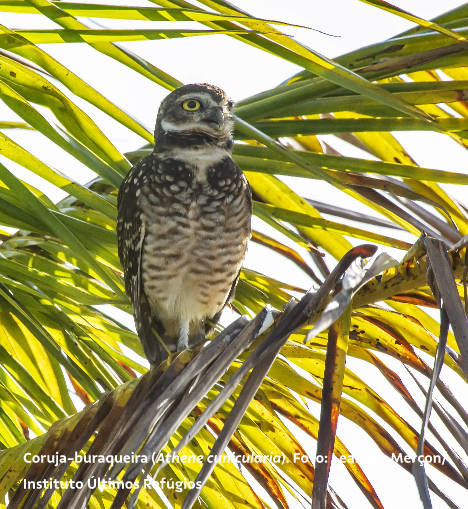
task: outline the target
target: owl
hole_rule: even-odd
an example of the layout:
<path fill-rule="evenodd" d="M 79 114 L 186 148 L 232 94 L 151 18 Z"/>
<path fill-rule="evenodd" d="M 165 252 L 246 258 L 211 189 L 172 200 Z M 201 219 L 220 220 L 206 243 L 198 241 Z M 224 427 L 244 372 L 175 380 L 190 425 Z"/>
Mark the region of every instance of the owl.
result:
<path fill-rule="evenodd" d="M 129 172 L 119 189 L 117 231 L 119 256 L 124 273 L 126 291 L 132 302 L 135 325 L 146 355 L 151 365 L 157 365 L 171 353 L 188 348 L 205 339 L 219 319 L 223 309 L 233 297 L 250 236 L 252 207 L 251 190 L 244 174 L 232 158 L 233 103 L 220 88 L 206 84 L 191 84 L 176 89 L 162 101 L 157 117 L 155 131 L 155 146 L 152 153 L 142 158 Z"/>

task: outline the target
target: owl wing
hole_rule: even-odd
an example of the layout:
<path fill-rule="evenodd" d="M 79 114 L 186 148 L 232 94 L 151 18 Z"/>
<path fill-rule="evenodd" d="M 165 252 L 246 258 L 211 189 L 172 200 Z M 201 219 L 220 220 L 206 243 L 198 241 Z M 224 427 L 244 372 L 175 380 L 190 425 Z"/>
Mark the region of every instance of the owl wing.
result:
<path fill-rule="evenodd" d="M 145 237 L 145 225 L 142 212 L 138 204 L 139 191 L 143 184 L 142 180 L 146 169 L 142 165 L 146 158 L 142 158 L 130 171 L 119 189 L 117 206 L 118 210 L 117 228 L 118 248 L 118 253 L 124 273 L 125 289 L 132 302 L 133 314 L 137 333 L 143 346 L 146 357 L 152 365 L 158 364 L 167 357 L 167 353 L 151 329 L 154 327 L 161 337 L 164 331 L 161 324 L 157 318 L 152 317 L 151 310 L 146 296 L 144 292 L 141 275 L 142 259 L 142 254 Z"/>

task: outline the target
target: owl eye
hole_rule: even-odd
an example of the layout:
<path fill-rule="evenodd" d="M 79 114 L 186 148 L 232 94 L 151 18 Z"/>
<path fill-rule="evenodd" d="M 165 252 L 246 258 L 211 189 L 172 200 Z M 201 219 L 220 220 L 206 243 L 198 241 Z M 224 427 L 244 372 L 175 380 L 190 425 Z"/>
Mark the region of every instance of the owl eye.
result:
<path fill-rule="evenodd" d="M 194 99 L 191 99 L 184 101 L 182 105 L 183 109 L 187 110 L 188 111 L 196 111 L 201 108 L 199 107 L 201 106 L 199 101 Z"/>

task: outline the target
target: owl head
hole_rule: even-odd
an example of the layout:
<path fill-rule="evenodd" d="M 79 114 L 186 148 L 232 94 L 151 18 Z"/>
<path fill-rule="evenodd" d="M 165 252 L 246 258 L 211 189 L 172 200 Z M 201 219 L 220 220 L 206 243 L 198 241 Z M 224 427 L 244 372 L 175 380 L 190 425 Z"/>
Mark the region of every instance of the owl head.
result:
<path fill-rule="evenodd" d="M 230 138 L 233 127 L 233 116 L 231 111 L 233 104 L 224 91 L 215 86 L 207 84 L 191 84 L 176 89 L 163 100 L 160 106 L 156 123 L 156 135 L 164 133 L 165 135 L 187 137 L 194 136 L 210 138 L 221 141 Z"/>

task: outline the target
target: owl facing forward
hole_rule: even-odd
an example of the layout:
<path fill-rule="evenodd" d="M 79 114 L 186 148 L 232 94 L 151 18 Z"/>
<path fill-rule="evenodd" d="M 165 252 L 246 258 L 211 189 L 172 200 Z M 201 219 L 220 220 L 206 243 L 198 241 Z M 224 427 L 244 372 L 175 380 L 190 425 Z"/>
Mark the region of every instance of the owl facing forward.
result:
<path fill-rule="evenodd" d="M 205 338 L 219 318 L 224 307 L 233 297 L 249 238 L 252 208 L 251 191 L 245 176 L 232 158 L 233 104 L 221 89 L 207 84 L 194 84 L 178 88 L 165 98 L 161 104 L 156 121 L 154 152 L 141 159 L 131 170 L 119 189 L 117 230 L 119 255 L 124 271 L 126 290 L 132 302 L 135 325 L 146 355 L 152 365 L 158 364 L 172 352 L 185 349 Z"/>

